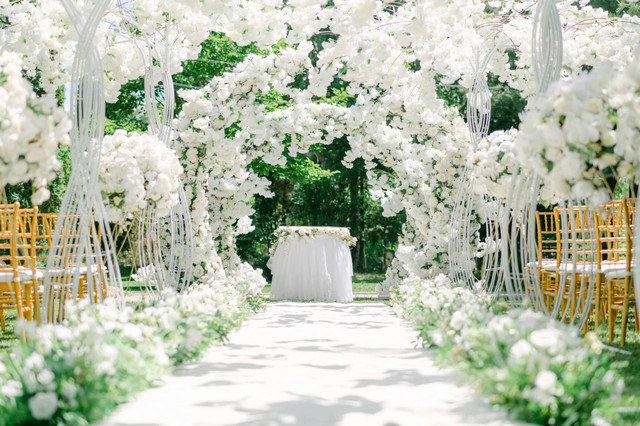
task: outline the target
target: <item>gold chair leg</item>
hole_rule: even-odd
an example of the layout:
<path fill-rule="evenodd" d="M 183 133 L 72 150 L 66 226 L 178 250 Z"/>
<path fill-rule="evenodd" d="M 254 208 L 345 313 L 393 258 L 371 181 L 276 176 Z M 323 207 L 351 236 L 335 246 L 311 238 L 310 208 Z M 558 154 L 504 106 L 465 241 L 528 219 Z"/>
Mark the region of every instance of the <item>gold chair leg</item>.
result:
<path fill-rule="evenodd" d="M 625 308 L 622 309 L 622 315 L 621 336 L 621 342 L 620 347 L 624 347 L 626 335 L 626 331 L 628 320 L 628 306 L 626 301 L 625 304 Z"/>
<path fill-rule="evenodd" d="M 587 307 L 585 303 L 585 309 L 588 309 L 589 312 L 588 313 L 587 319 L 584 324 L 583 327 L 583 333 L 586 334 L 588 333 L 589 329 L 589 319 L 591 318 L 593 311 L 593 307 L 591 306 Z"/>
<path fill-rule="evenodd" d="M 609 336 L 609 342 L 612 342 L 614 338 L 614 334 L 615 324 L 617 317 L 617 312 L 613 308 L 613 300 L 612 285 L 610 281 L 607 284 L 609 297 L 608 306 L 608 314 Z M 614 313 L 615 312 L 615 316 Z"/>
<path fill-rule="evenodd" d="M 629 299 L 630 279 L 626 277 L 625 281 L 624 296 L 622 313 L 621 336 L 621 347 L 624 347 L 626 335 L 626 331 L 628 323 L 629 305 Z"/>
<path fill-rule="evenodd" d="M 22 319 L 24 319 L 24 313 L 22 303 L 21 289 L 19 283 L 12 283 L 12 289 L 14 294 L 14 298 L 16 305 L 17 314 L 17 318 Z"/>

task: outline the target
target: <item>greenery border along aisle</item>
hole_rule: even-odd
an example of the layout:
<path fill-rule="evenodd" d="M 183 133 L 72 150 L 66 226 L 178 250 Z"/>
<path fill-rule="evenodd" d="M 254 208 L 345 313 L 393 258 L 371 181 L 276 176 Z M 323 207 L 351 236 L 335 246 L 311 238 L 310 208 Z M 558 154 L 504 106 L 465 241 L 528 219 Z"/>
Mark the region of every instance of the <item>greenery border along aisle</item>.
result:
<path fill-rule="evenodd" d="M 96 305 L 80 304 L 68 304 L 63 324 L 36 326 L 22 321 L 16 324 L 17 333 L 26 335 L 26 342 L 17 342 L 12 351 L 0 354 L 0 425 L 47 424 L 85 425 L 102 418 L 120 404 L 127 401 L 143 390 L 160 382 L 161 378 L 170 373 L 172 367 L 197 358 L 210 346 L 225 341 L 230 331 L 240 325 L 252 311 L 259 310 L 262 300 L 237 292 L 238 285 L 228 285 L 233 278 L 189 287 L 184 293 L 166 292 L 160 301 L 150 303 L 138 309 L 128 307 L 122 312 L 113 304 Z"/>
<path fill-rule="evenodd" d="M 578 329 L 528 309 L 510 309 L 492 301 L 489 297 L 455 285 L 443 274 L 432 279 L 408 278 L 391 294 L 398 315 L 410 321 L 417 327 L 422 345 L 434 349 L 439 363 L 458 370 L 482 393 L 490 397 L 491 402 L 501 405 L 518 418 L 528 422 L 549 425 L 607 424 L 602 411 L 612 401 L 619 400 L 624 388 L 624 382 L 619 373 L 619 363 L 615 362 L 613 353 L 604 350 L 604 346 L 593 332 L 581 339 Z"/>

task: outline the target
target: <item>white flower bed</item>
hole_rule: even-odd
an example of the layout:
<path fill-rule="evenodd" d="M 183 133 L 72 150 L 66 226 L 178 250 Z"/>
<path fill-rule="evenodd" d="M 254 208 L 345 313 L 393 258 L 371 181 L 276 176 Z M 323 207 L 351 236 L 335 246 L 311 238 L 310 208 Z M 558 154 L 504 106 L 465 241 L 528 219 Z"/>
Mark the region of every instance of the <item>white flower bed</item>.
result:
<path fill-rule="evenodd" d="M 601 403 L 620 396 L 624 383 L 613 366 L 609 354 L 603 352 L 603 345 L 592 332 L 581 338 L 576 327 L 566 325 L 541 313 L 529 310 L 513 309 L 505 313 L 486 296 L 455 285 L 443 274 L 425 281 L 412 275 L 393 293 L 394 307 L 398 314 L 414 323 L 425 346 L 434 347 L 443 366 L 460 368 L 470 380 L 494 402 L 502 405 L 524 420 L 544 424 L 587 424 Z"/>
<path fill-rule="evenodd" d="M 112 410 L 114 406 L 127 400 L 140 391 L 157 383 L 170 371 L 170 367 L 198 357 L 211 345 L 224 341 L 230 330 L 238 326 L 249 312 L 246 291 L 253 291 L 239 276 L 232 280 L 212 280 L 206 284 L 190 286 L 184 293 L 165 292 L 161 300 L 138 310 L 128 307 L 123 310 L 111 303 L 95 305 L 68 303 L 66 310 L 66 319 L 62 324 L 37 327 L 24 322 L 17 324 L 17 333 L 25 332 L 28 342 L 16 346 L 10 354 L 0 356 L 0 422 L 10 419 L 10 424 L 23 424 L 38 420 L 62 424 L 85 424 L 99 419 Z"/>

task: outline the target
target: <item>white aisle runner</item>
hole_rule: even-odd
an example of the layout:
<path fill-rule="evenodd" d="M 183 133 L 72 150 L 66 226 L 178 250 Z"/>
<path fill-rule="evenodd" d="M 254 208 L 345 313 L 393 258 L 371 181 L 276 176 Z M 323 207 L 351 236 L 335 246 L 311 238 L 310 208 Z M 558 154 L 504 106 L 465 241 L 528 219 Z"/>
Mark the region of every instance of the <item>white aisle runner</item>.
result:
<path fill-rule="evenodd" d="M 469 387 L 459 385 L 459 378 L 452 372 L 440 371 L 433 365 L 429 352 L 415 348 L 415 332 L 385 304 L 327 304 L 283 303 L 269 305 L 266 311 L 255 316 L 231 337 L 229 345 L 210 350 L 200 362 L 180 368 L 163 386 L 143 392 L 135 402 L 121 406 L 103 425 L 275 425 L 345 425 L 364 426 L 387 425 L 495 425 L 512 424 L 504 413 L 493 409 L 477 397 Z"/>

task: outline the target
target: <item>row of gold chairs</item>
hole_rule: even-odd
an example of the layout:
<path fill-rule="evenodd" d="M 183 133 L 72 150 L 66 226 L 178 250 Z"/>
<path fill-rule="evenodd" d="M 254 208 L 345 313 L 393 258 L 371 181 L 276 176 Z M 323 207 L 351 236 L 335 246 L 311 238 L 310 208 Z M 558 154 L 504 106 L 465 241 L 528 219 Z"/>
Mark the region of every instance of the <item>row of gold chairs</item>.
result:
<path fill-rule="evenodd" d="M 623 199 L 610 202 L 597 211 L 590 211 L 587 206 L 557 207 L 550 212 L 537 212 L 537 256 L 536 269 L 545 307 L 549 311 L 559 304 L 563 316 L 575 317 L 576 312 L 586 312 L 593 321 L 595 329 L 608 320 L 610 342 L 614 339 L 615 325 L 619 314 L 622 314 L 621 346 L 624 346 L 630 310 L 635 304 L 633 276 L 634 258 L 633 238 L 635 226 L 636 199 Z M 636 333 L 639 331 L 638 311 L 634 308 Z M 588 289 L 593 283 L 593 297 L 588 297 Z M 585 321 L 585 333 L 588 329 L 589 321 Z"/>
<path fill-rule="evenodd" d="M 4 332 L 6 327 L 5 310 L 15 310 L 18 317 L 41 322 L 40 312 L 44 302 L 50 315 L 45 321 L 61 320 L 64 316 L 64 306 L 66 301 L 72 298 L 81 299 L 91 293 L 95 300 L 102 300 L 106 294 L 106 269 L 101 264 L 99 258 L 96 266 L 89 268 L 83 263 L 72 262 L 66 259 L 60 259 L 55 269 L 46 269 L 58 217 L 58 213 L 40 213 L 37 208 L 23 208 L 17 203 L 0 205 L 0 326 Z M 59 257 L 73 252 L 78 244 L 68 243 L 74 239 L 65 238 L 64 250 L 58 250 Z M 43 301 L 45 277 L 55 284 L 51 287 L 46 301 Z M 90 273 L 93 279 L 101 284 L 97 286 L 98 290 L 89 291 L 87 283 Z M 74 226 L 69 226 L 68 234 L 78 235 L 75 221 L 68 221 Z M 79 277 L 79 288 L 73 291 L 74 275 Z"/>

